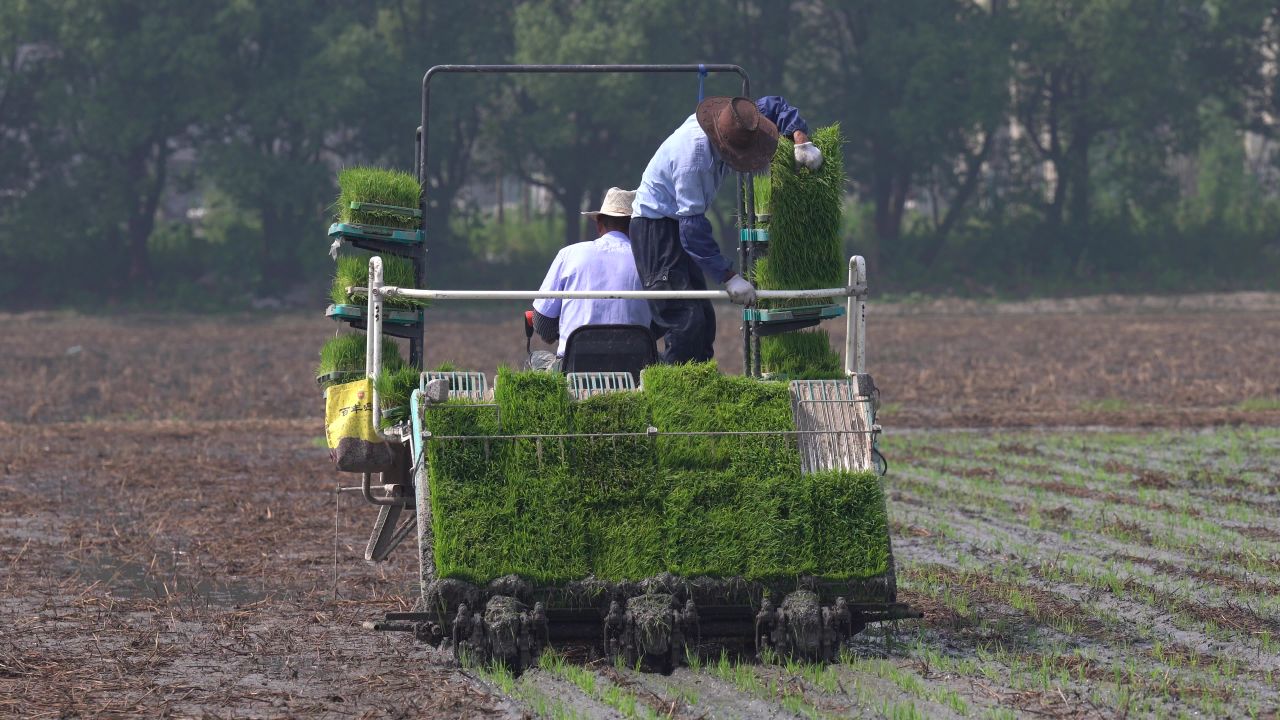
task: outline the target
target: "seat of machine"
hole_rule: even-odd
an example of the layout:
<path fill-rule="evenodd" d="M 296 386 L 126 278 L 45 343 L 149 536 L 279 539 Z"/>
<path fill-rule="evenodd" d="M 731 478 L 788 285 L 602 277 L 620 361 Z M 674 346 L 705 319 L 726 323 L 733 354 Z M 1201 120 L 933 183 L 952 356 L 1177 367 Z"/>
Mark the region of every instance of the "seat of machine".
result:
<path fill-rule="evenodd" d="M 581 325 L 571 333 L 567 340 L 561 368 L 566 373 L 628 372 L 636 384 L 640 384 L 640 373 L 643 368 L 657 362 L 658 358 L 656 339 L 648 327 L 640 325 L 624 324 Z"/>

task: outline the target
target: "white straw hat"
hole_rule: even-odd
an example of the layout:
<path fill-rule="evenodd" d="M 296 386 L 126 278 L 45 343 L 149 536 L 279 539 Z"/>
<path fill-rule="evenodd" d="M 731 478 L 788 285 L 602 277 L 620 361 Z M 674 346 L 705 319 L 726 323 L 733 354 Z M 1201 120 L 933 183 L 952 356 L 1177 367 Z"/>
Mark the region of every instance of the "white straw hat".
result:
<path fill-rule="evenodd" d="M 632 217 L 632 207 L 635 196 L 635 191 L 629 191 L 614 187 L 608 190 L 604 196 L 600 210 L 594 211 L 582 212 L 581 215 L 593 216 L 601 214 L 618 217 Z"/>

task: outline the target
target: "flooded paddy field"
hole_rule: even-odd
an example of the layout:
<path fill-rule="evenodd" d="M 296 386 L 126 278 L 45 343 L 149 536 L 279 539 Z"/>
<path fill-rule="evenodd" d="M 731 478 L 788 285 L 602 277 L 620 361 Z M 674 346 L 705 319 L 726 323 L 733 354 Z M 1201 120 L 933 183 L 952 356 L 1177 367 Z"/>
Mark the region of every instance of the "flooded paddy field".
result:
<path fill-rule="evenodd" d="M 872 318 L 870 367 L 884 393 L 884 448 L 900 597 L 926 613 L 926 619 L 867 629 L 834 663 L 759 662 L 742 648 L 704 647 L 669 677 L 614 665 L 579 647 L 560 648 L 518 678 L 495 668 L 468 668 L 404 635 L 362 630 L 362 621 L 411 606 L 417 568 L 403 547 L 386 566 L 360 560 L 374 512 L 354 495 L 333 492 L 351 479 L 333 471 L 323 447 L 320 397 L 310 376 L 316 350 L 333 325 L 300 315 L 247 322 L 168 316 L 108 320 L 64 315 L 14 316 L 23 330 L 0 341 L 0 357 L 10 369 L 0 383 L 0 716 L 717 718 L 868 717 L 1276 717 L 1280 697 L 1280 417 L 1280 314 L 1265 300 L 1242 307 L 972 308 L 889 306 Z M 518 323 L 500 315 L 450 319 L 428 357 L 486 369 L 517 360 L 523 345 Z M 722 366 L 734 368 L 731 320 L 722 321 Z"/>

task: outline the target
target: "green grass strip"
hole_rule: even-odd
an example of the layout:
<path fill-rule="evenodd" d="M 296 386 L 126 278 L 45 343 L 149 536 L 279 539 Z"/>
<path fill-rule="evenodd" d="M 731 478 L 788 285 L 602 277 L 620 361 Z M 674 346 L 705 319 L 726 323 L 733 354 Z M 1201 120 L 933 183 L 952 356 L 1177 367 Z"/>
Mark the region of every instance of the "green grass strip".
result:
<path fill-rule="evenodd" d="M 419 207 L 420 185 L 411 174 L 401 171 L 367 167 L 354 167 L 341 170 L 338 176 L 340 193 L 335 205 L 339 222 L 374 225 L 404 229 L 417 229 L 421 227 L 420 219 L 375 208 L 350 209 L 351 202 L 379 204 L 414 209 Z"/>

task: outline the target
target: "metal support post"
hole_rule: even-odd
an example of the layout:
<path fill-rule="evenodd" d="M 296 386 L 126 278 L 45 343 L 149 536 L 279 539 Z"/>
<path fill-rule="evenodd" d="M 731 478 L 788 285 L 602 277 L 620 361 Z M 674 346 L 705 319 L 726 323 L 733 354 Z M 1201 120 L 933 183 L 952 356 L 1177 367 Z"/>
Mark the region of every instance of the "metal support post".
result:
<path fill-rule="evenodd" d="M 368 260 L 366 332 L 366 375 L 373 383 L 371 402 L 374 426 L 377 430 L 381 417 L 380 400 L 375 387 L 381 370 L 382 347 L 383 301 L 382 293 L 383 279 L 383 266 L 381 257 L 375 255 Z"/>
<path fill-rule="evenodd" d="M 852 256 L 849 261 L 848 272 L 848 289 L 846 315 L 846 333 L 845 366 L 846 374 L 850 376 L 865 373 L 865 337 L 866 285 L 867 281 L 865 259 L 861 256 Z"/>

